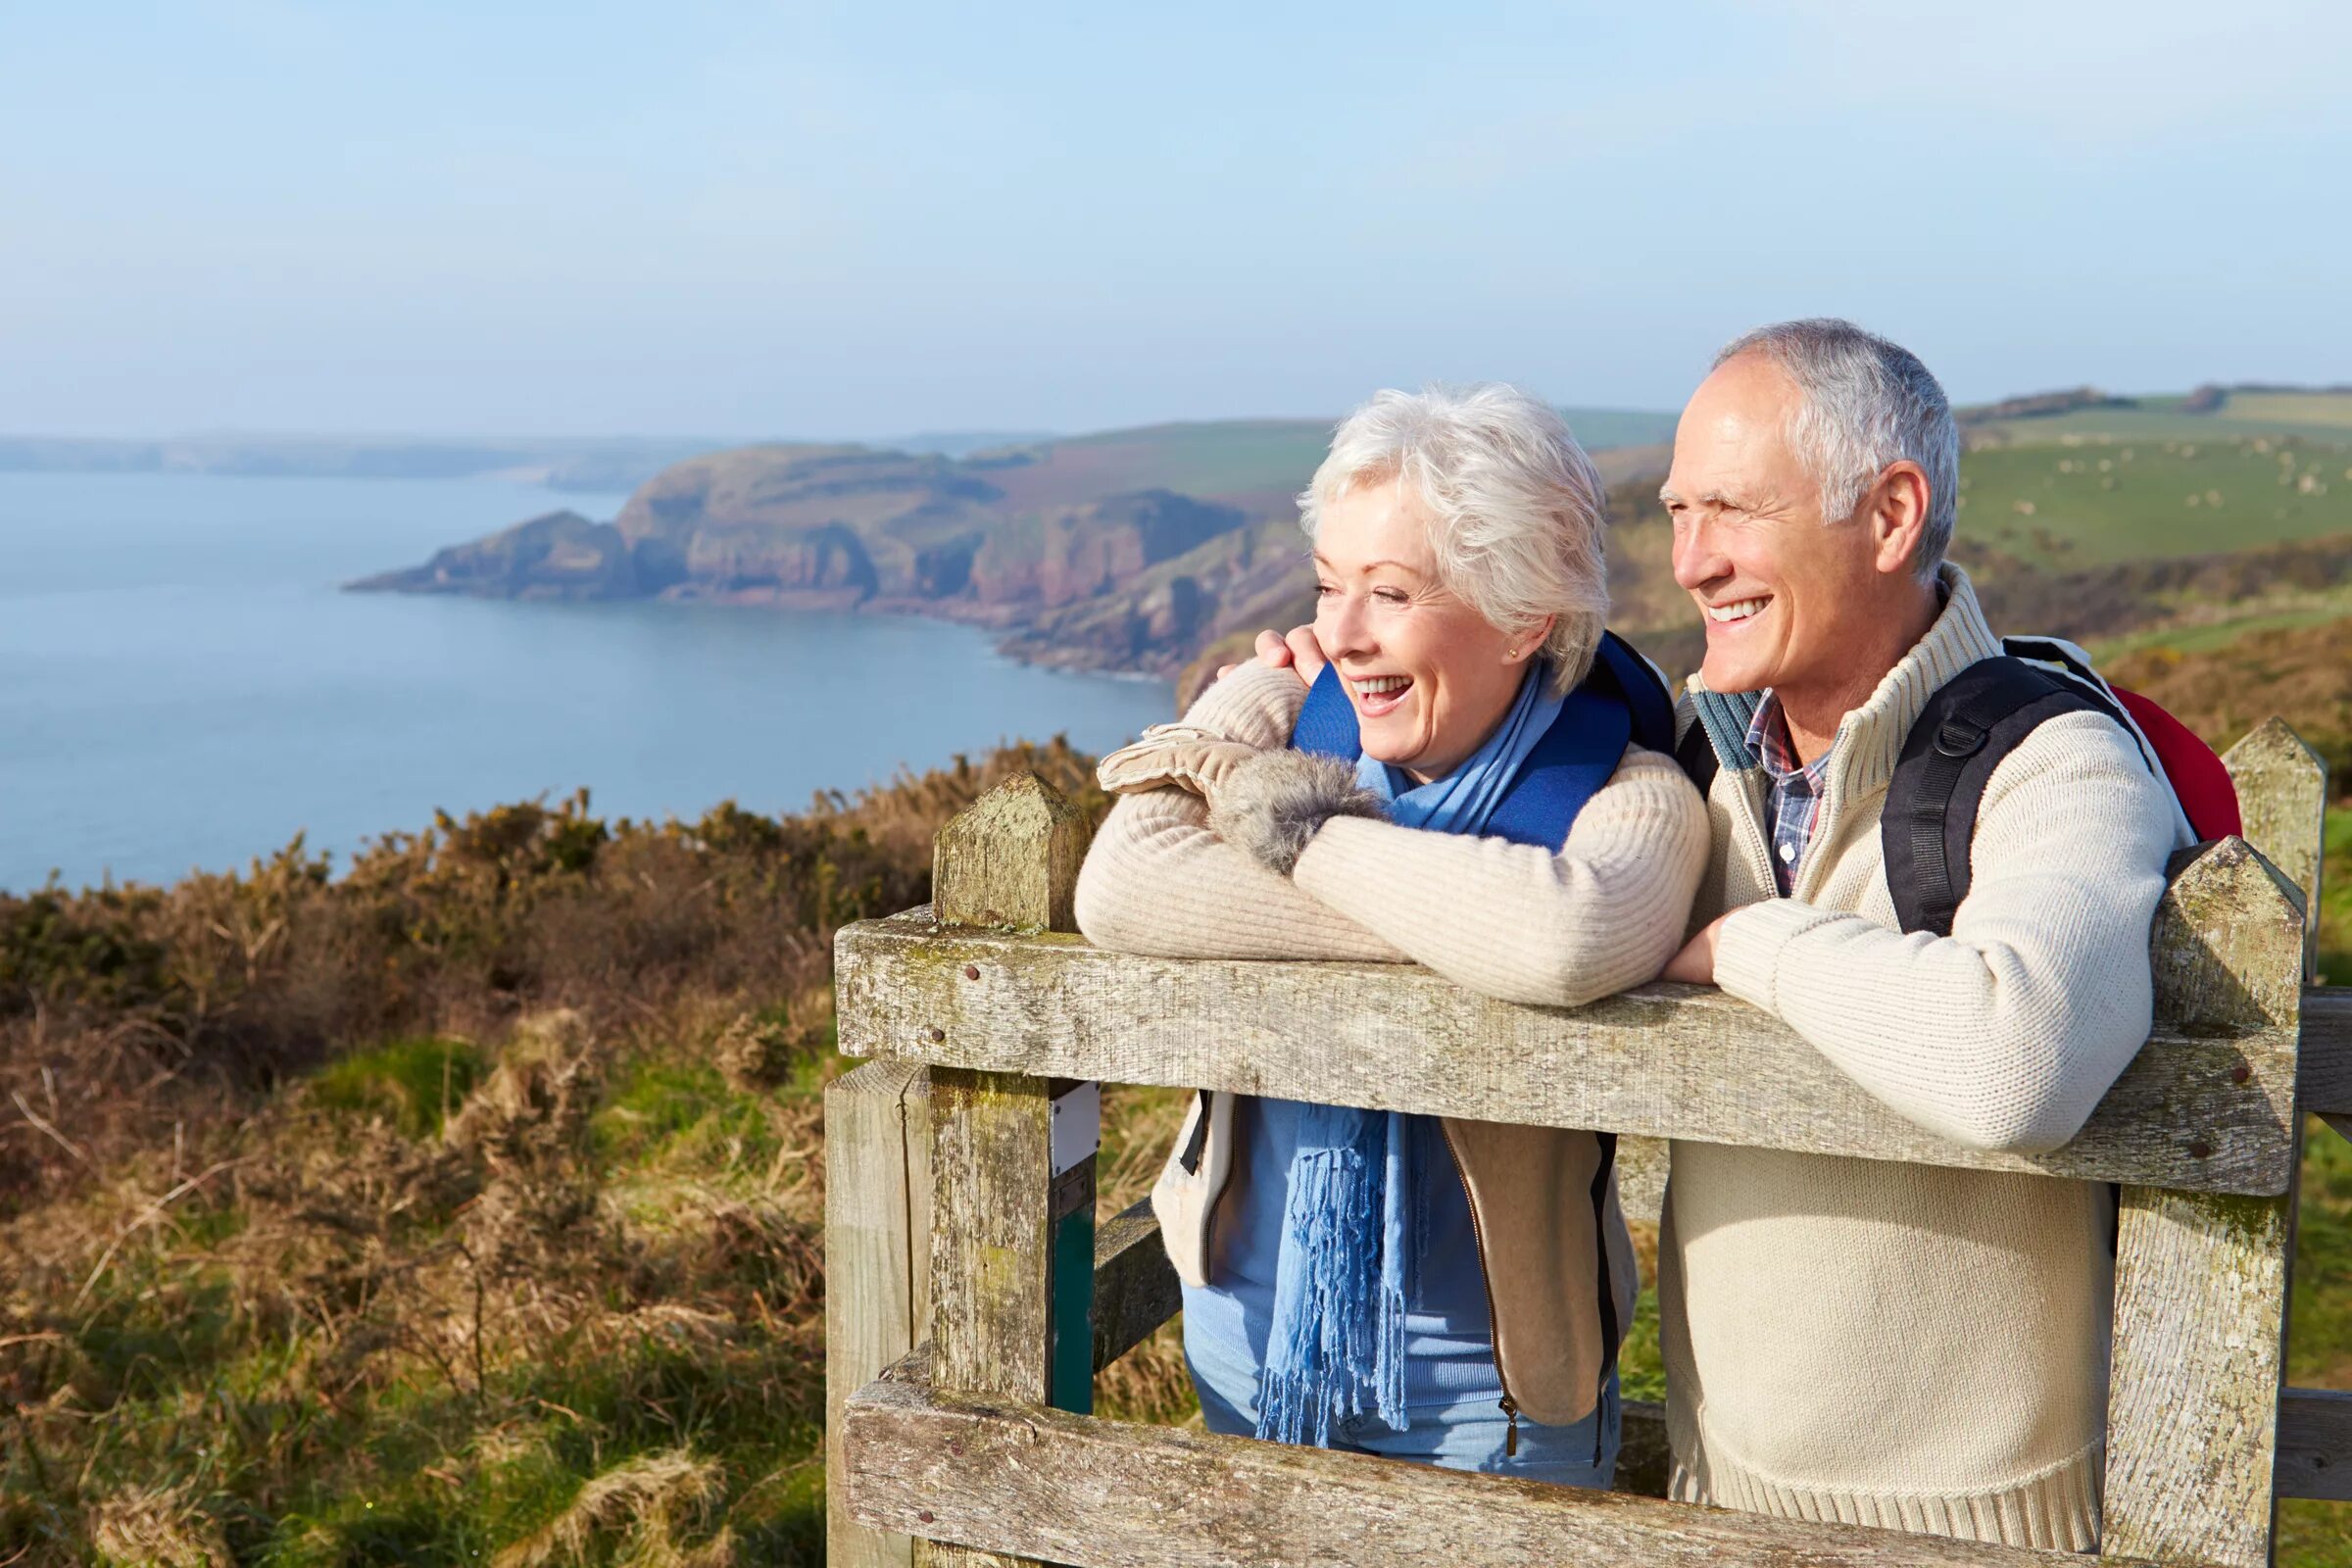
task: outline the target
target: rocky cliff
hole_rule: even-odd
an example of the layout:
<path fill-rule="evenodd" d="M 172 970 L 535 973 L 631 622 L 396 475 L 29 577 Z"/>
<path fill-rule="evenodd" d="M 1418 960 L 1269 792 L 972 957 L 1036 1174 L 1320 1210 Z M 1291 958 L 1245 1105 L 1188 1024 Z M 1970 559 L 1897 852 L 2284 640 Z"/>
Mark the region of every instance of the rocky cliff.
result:
<path fill-rule="evenodd" d="M 642 564 L 626 537 L 612 523 L 597 522 L 570 511 L 559 511 L 521 522 L 478 541 L 443 549 L 420 566 L 385 572 L 345 585 L 352 590 L 473 595 L 479 597 L 568 600 L 633 598 L 660 591 L 662 584 L 650 563 Z"/>
<path fill-rule="evenodd" d="M 561 511 L 439 553 L 422 565 L 359 580 L 354 590 L 466 594 L 500 598 L 626 599 L 639 598 L 917 610 L 1003 626 L 1023 656 L 1070 665 L 1171 669 L 1190 654 L 1231 578 L 1249 575 L 1259 551 L 1222 544 L 1249 531 L 1256 509 L 1153 487 L 1085 493 L 1118 474 L 1100 471 L 1075 481 L 1023 473 L 1023 494 L 1009 495 L 1001 480 L 1037 463 L 1029 452 L 986 454 L 963 460 L 848 446 L 756 446 L 677 462 L 641 487 L 610 524 Z M 1160 568 L 1200 556 L 1185 571 Z"/>
<path fill-rule="evenodd" d="M 757 445 L 674 462 L 639 488 L 610 524 L 560 512 L 439 553 L 423 565 L 368 578 L 353 588 L 523 598 L 642 598 L 920 612 L 997 627 L 1006 651 L 1031 662 L 1173 674 L 1229 633 L 1294 623 L 1312 612 L 1311 580 L 1292 500 L 1321 457 L 1329 426 L 1308 420 L 1243 420 L 1157 427 L 950 455 L 843 445 Z M 1658 448 L 1621 448 L 1598 459 L 1612 482 L 1663 469 Z"/>

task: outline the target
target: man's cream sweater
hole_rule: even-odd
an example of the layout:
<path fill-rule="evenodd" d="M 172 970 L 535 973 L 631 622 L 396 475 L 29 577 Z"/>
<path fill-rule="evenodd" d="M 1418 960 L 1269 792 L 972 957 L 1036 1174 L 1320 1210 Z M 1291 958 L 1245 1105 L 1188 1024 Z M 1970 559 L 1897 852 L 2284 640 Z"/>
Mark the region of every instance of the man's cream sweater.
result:
<path fill-rule="evenodd" d="M 1676 1142 L 1660 1247 L 1661 1323 L 1677 1497 L 1797 1517 L 1839 1520 L 2046 1548 L 2091 1550 L 2097 1538 L 2112 1280 L 2108 1189 L 2061 1180 Z M 1946 608 L 1929 632 L 1839 726 L 1814 835 L 1789 898 L 1780 898 L 1767 855 L 1762 768 L 1724 766 L 1709 792 L 1714 847 L 1692 921 L 1737 909 L 1720 932 L 1717 983 L 1787 1022 L 1865 1089 L 1921 1126 L 1972 1147 L 2043 1152 L 2071 1139 L 2151 1028 L 2150 926 L 2176 838 L 2170 797 L 2120 726 L 2100 714 L 2073 713 L 2042 723 L 1992 774 L 1974 833 L 1973 881 L 1947 938 L 1901 933 L 1885 877 L 1879 818 L 1892 769 L 1925 700 L 1964 667 L 2001 652 L 1962 572 L 1945 566 Z"/>

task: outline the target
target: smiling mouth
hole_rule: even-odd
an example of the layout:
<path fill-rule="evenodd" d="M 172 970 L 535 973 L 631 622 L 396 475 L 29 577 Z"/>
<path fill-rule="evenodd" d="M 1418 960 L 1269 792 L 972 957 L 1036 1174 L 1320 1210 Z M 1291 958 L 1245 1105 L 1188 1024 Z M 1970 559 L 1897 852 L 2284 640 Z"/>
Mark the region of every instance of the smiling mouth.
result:
<path fill-rule="evenodd" d="M 1759 613 L 1771 603 L 1769 595 L 1703 607 L 1710 623 L 1721 625 L 1736 624 L 1752 618 Z"/>
<path fill-rule="evenodd" d="M 1413 686 L 1412 678 L 1407 676 L 1348 677 L 1348 685 L 1356 700 L 1359 712 L 1366 717 L 1380 717 L 1396 710 Z"/>

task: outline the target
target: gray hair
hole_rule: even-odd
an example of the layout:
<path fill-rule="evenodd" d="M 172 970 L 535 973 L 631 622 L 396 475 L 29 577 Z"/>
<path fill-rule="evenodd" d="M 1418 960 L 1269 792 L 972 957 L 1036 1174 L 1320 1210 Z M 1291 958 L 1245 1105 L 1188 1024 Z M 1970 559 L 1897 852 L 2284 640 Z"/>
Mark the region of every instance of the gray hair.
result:
<path fill-rule="evenodd" d="M 1556 410 L 1523 390 L 1494 382 L 1460 388 L 1432 386 L 1416 394 L 1383 389 L 1339 424 L 1325 459 L 1298 500 L 1302 529 L 1316 538 L 1324 507 L 1358 486 L 1399 480 L 1423 502 L 1441 581 L 1492 623 L 1506 630 L 1531 627 L 1549 614 L 1556 619 L 1543 647 L 1561 692 L 1574 688 L 1588 672 L 1606 618 L 1605 489 L 1598 472 Z"/>
<path fill-rule="evenodd" d="M 1913 564 L 1921 578 L 1932 577 L 1951 545 L 1958 508 L 1959 438 L 1949 403 L 1941 385 L 1914 354 L 1842 318 L 1809 318 L 1768 325 L 1741 336 L 1716 355 L 1716 368 L 1746 354 L 1762 354 L 1791 378 L 1801 395 L 1788 434 L 1817 484 L 1825 521 L 1845 520 L 1888 465 L 1905 460 L 1918 464 L 1928 479 L 1929 511 Z"/>

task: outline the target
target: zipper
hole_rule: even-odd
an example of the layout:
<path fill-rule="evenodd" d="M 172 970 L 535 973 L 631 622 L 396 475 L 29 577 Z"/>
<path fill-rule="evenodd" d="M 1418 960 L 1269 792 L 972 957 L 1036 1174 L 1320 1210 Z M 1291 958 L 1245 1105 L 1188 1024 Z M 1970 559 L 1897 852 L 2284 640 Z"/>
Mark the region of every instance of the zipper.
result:
<path fill-rule="evenodd" d="M 1607 1383 L 1616 1366 L 1627 1327 L 1618 1320 L 1605 1221 L 1606 1195 L 1611 1185 L 1618 1142 L 1614 1133 L 1594 1133 L 1598 1156 L 1591 1194 L 1595 1243 L 1599 1323 L 1608 1346 L 1595 1395 L 1593 1467 L 1600 1465 L 1603 1449 L 1605 1419 L 1603 1412 Z"/>
<path fill-rule="evenodd" d="M 1216 1255 L 1215 1243 L 1217 1215 L 1231 1183 L 1235 1154 L 1231 1146 L 1238 1134 L 1238 1123 L 1241 1107 L 1237 1102 L 1228 1127 L 1226 1178 L 1224 1184 L 1208 1196 L 1204 1208 L 1202 1260 L 1204 1279 L 1209 1277 Z M 1213 1099 L 1208 1092 L 1201 1092 L 1200 1106 L 1201 1118 L 1201 1151 L 1203 1164 L 1209 1140 L 1212 1136 Z"/>
<path fill-rule="evenodd" d="M 1766 897 L 1777 896 L 1778 876 L 1772 865 L 1770 847 L 1763 830 L 1757 797 L 1760 790 L 1769 790 L 1769 785 L 1760 766 L 1741 770 L 1738 775 L 1741 808 L 1740 817 L 1752 855 L 1753 865 L 1761 870 L 1763 888 L 1772 890 Z"/>
<path fill-rule="evenodd" d="M 1506 1457 L 1515 1457 L 1518 1449 L 1519 1406 L 1510 1393 L 1502 1368 L 1493 1288 L 1487 1260 L 1487 1246 L 1477 1204 L 1452 1134 L 1443 1118 L 1438 1118 L 1438 1124 L 1464 1194 L 1465 1204 L 1470 1216 L 1474 1244 L 1489 1310 L 1491 1344 L 1494 1346 L 1497 1383 L 1502 1395 L 1496 1403 L 1506 1416 Z"/>
<path fill-rule="evenodd" d="M 1833 773 L 1824 783 L 1803 859 L 1791 884 L 1791 900 L 1809 900 L 1832 858 L 1813 853 L 1814 847 L 1833 842 L 1833 831 L 1837 826 L 1837 808 L 1841 806 L 1839 781 Z"/>

